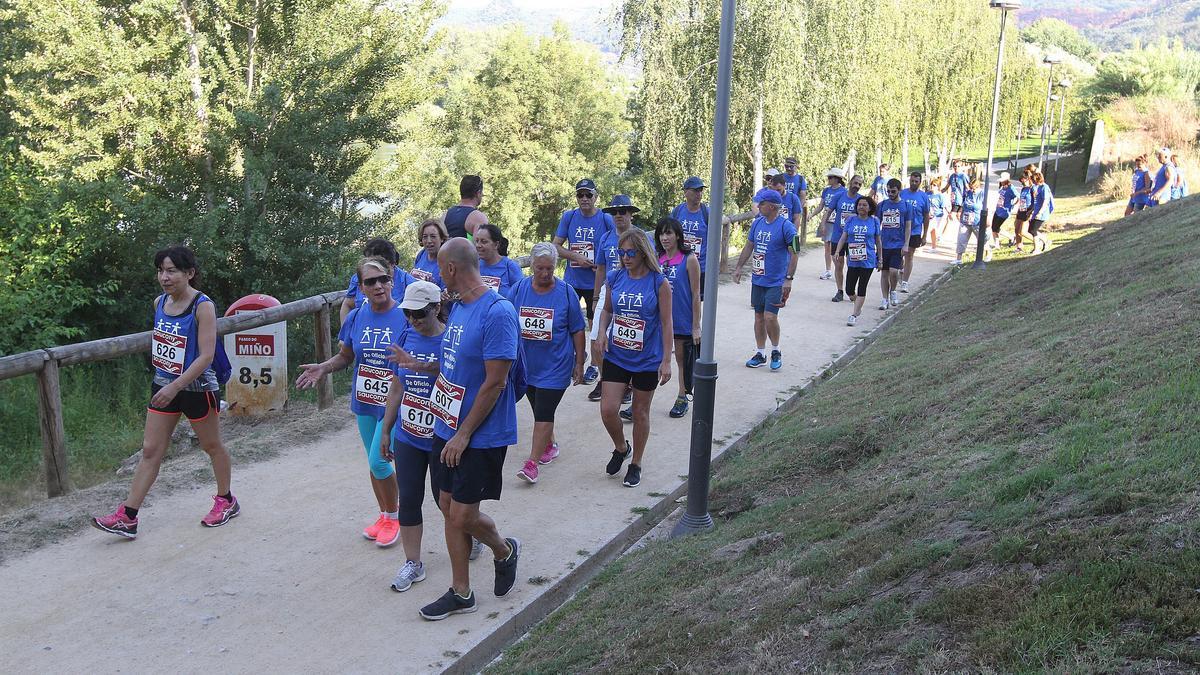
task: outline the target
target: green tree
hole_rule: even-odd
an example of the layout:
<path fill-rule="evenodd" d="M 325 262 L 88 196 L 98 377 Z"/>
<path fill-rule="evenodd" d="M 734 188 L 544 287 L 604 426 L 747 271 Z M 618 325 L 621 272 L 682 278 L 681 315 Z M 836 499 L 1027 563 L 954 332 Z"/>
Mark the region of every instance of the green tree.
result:
<path fill-rule="evenodd" d="M 1050 18 L 1042 18 L 1035 21 L 1027 27 L 1021 30 L 1021 39 L 1026 42 L 1038 45 L 1044 48 L 1056 47 L 1085 61 L 1094 62 L 1099 51 L 1095 44 L 1086 38 L 1074 27 L 1060 19 Z"/>

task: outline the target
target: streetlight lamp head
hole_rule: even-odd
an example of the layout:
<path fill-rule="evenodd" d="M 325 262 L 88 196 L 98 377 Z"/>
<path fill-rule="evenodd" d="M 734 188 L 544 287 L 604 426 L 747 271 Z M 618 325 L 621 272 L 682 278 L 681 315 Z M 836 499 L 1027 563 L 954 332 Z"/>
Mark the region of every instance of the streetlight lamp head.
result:
<path fill-rule="evenodd" d="M 1014 11 L 1020 9 L 1022 5 L 1021 0 L 989 0 L 989 4 L 990 8 L 1008 11 Z"/>
<path fill-rule="evenodd" d="M 1043 58 L 1043 63 L 1049 65 L 1056 65 L 1062 63 L 1062 58 L 1055 56 L 1048 55 Z"/>
<path fill-rule="evenodd" d="M 1057 87 L 1064 89 L 1070 88 L 1074 84 L 1069 78 L 1064 78 L 1057 83 Z"/>
<path fill-rule="evenodd" d="M 1058 101 L 1060 100 L 1060 96 L 1056 94 L 1052 94 L 1050 97 L 1051 102 L 1052 101 Z"/>

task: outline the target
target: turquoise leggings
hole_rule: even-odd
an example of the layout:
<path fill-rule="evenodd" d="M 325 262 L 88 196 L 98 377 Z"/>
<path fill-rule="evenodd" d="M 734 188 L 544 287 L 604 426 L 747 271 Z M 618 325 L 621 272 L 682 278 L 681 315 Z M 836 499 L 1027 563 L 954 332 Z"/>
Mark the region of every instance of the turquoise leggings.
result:
<path fill-rule="evenodd" d="M 381 480 L 391 477 L 394 473 L 393 464 L 382 457 L 380 446 L 381 436 L 383 427 L 382 419 L 366 415 L 357 415 L 358 427 L 363 444 L 367 452 L 370 471 L 374 478 Z"/>

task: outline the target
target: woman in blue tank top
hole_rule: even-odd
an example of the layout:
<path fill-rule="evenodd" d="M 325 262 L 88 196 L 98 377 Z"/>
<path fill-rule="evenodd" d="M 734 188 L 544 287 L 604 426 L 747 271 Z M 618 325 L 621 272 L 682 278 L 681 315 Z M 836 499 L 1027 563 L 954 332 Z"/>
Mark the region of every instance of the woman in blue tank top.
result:
<path fill-rule="evenodd" d="M 692 391 L 695 348 L 700 342 L 700 303 L 695 301 L 699 296 L 700 270 L 698 260 L 686 243 L 681 223 L 673 218 L 664 218 L 658 221 L 655 232 L 655 241 L 661 269 L 672 288 L 672 316 L 674 347 L 677 367 L 682 376 L 678 380 L 678 396 L 668 415 L 674 418 L 683 417 L 687 412 Z"/>
<path fill-rule="evenodd" d="M 357 270 L 367 301 L 353 310 L 345 319 L 339 332 L 339 352 L 326 361 L 318 364 L 303 364 L 295 383 L 298 389 L 312 388 L 323 377 L 352 365 L 354 369 L 350 395 L 350 409 L 356 416 L 361 439 L 368 458 L 373 490 L 379 506 L 379 514 L 374 523 L 363 530 L 363 537 L 382 547 L 392 546 L 399 538 L 397 485 L 392 464 L 383 457 L 381 449 L 382 421 L 392 381 L 392 370 L 387 360 L 388 349 L 396 343 L 407 327 L 407 319 L 392 294 L 394 270 L 399 270 L 381 257 L 365 257 L 358 263 Z"/>
<path fill-rule="evenodd" d="M 644 232 L 632 227 L 619 237 L 617 254 L 622 260 L 622 268 L 608 273 L 606 283 L 608 290 L 600 320 L 598 343 L 604 357 L 602 375 L 601 418 L 615 447 L 605 472 L 614 477 L 627 459 L 632 459 L 623 483 L 627 488 L 640 485 L 643 455 L 649 432 L 649 409 L 656 387 L 667 384 L 671 376 L 671 357 L 673 337 L 671 285 L 661 274 L 657 260 Z M 620 416 L 620 405 L 626 386 L 633 386 L 633 445 L 626 440 Z"/>
<path fill-rule="evenodd" d="M 474 241 L 479 257 L 479 266 L 481 278 L 485 284 L 505 297 L 509 295 L 510 290 L 524 275 L 519 265 L 507 257 L 508 249 L 508 241 L 495 224 L 481 224 L 475 231 Z"/>
<path fill-rule="evenodd" d="M 927 234 L 930 250 L 934 251 L 938 249 L 937 241 L 946 223 L 946 204 L 941 177 L 934 177 L 929 180 L 926 192 L 930 207 L 930 222 Z"/>
<path fill-rule="evenodd" d="M 1148 159 L 1144 154 L 1134 159 L 1135 167 L 1132 177 L 1131 195 L 1124 215 L 1128 216 L 1135 212 L 1145 209 L 1148 205 L 1149 197 L 1153 184 L 1148 167 Z"/>
<path fill-rule="evenodd" d="M 142 451 L 127 498 L 111 515 L 91 518 L 91 524 L 96 528 L 130 539 L 137 536 L 138 512 L 146 495 L 154 482 L 181 414 L 187 416 L 203 450 L 209 455 L 217 485 L 213 507 L 200 523 L 206 527 L 218 527 L 240 514 L 240 505 L 230 491 L 231 473 L 230 457 L 221 440 L 219 426 L 220 401 L 218 380 L 212 366 L 216 350 L 216 315 L 214 303 L 195 287 L 199 280 L 199 268 L 194 253 L 188 248 L 180 246 L 157 251 L 154 258 L 158 282 L 163 292 L 153 303 L 154 323 L 151 335 L 151 361 L 154 368 L 150 402 L 145 426 Z"/>

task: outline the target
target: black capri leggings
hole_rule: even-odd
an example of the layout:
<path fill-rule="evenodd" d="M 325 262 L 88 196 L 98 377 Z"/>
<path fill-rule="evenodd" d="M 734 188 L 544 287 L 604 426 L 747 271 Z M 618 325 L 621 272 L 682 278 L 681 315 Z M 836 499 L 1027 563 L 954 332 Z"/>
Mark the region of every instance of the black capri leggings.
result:
<path fill-rule="evenodd" d="M 993 214 L 991 227 L 993 234 L 998 237 L 1002 226 L 1007 220 L 1008 216 L 1001 217 L 997 214 Z"/>
<path fill-rule="evenodd" d="M 846 290 L 847 294 L 857 297 L 866 295 L 870 278 L 874 272 L 874 268 L 868 267 L 848 267 L 846 274 Z"/>
<path fill-rule="evenodd" d="M 528 384 L 526 395 L 533 413 L 535 422 L 551 423 L 555 422 L 555 413 L 558 406 L 565 393 L 565 389 L 559 389 L 539 388 Z"/>
<path fill-rule="evenodd" d="M 399 495 L 398 521 L 401 526 L 414 526 L 423 524 L 422 507 L 426 475 L 430 476 L 430 491 L 434 504 L 438 506 L 439 496 L 438 484 L 441 465 L 437 454 L 432 451 L 425 451 L 393 438 L 391 446 L 394 457 L 395 474 Z"/>
<path fill-rule="evenodd" d="M 1028 234 L 1031 236 L 1036 237 L 1045 221 L 1040 219 L 1030 219 L 1028 226 Z"/>

